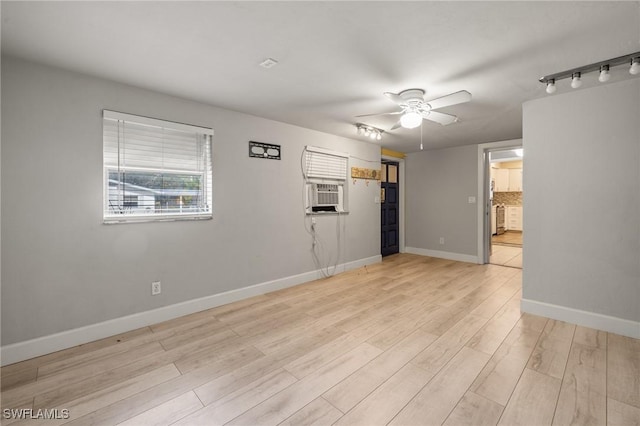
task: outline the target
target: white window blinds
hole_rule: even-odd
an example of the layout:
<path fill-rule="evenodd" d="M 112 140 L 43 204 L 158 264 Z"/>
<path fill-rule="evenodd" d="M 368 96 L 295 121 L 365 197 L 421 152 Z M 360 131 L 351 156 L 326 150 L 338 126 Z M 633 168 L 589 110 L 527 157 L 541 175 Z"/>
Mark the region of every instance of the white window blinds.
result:
<path fill-rule="evenodd" d="M 343 181 L 347 179 L 348 154 L 341 153 L 308 146 L 305 151 L 305 176 L 308 178 L 339 180 Z"/>
<path fill-rule="evenodd" d="M 103 161 L 105 174 L 104 203 L 104 222 L 113 222 L 175 218 L 211 218 L 212 186 L 211 138 L 213 133 L 211 129 L 109 111 L 105 110 L 103 117 Z"/>

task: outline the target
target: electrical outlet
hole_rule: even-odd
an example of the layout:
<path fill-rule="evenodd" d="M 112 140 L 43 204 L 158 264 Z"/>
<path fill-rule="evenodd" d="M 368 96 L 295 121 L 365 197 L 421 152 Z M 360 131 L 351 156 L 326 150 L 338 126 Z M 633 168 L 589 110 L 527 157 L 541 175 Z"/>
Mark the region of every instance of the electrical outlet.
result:
<path fill-rule="evenodd" d="M 151 294 L 154 295 L 159 295 L 161 292 L 161 282 L 159 281 L 155 281 L 157 282 L 152 282 L 151 287 Z"/>
<path fill-rule="evenodd" d="M 445 239 L 444 237 L 440 237 L 439 240 L 439 244 L 444 245 L 445 243 Z"/>

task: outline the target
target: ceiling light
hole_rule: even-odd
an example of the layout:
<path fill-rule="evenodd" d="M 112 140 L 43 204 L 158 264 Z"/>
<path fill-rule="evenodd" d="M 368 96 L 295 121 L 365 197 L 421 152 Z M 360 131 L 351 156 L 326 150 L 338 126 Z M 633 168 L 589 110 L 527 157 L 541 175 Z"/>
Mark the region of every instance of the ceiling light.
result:
<path fill-rule="evenodd" d="M 600 72 L 598 80 L 603 83 L 609 81 L 611 76 L 609 70 L 609 65 L 604 65 L 600 67 Z"/>
<path fill-rule="evenodd" d="M 553 79 L 552 79 L 547 82 L 546 92 L 549 94 L 555 93 L 557 89 L 555 84 L 555 80 Z"/>
<path fill-rule="evenodd" d="M 636 75 L 640 73 L 640 57 L 635 57 L 637 58 L 633 58 L 631 62 L 631 66 L 629 70 L 629 73 L 633 75 Z"/>
<path fill-rule="evenodd" d="M 278 63 L 278 61 L 274 59 L 270 58 L 267 58 L 259 64 L 262 67 L 268 69 L 273 67 L 277 65 Z"/>
<path fill-rule="evenodd" d="M 572 76 L 571 87 L 575 89 L 579 88 L 582 84 L 581 78 L 581 74 L 580 72 L 576 72 L 572 74 Z"/>
<path fill-rule="evenodd" d="M 355 124 L 357 130 L 357 134 L 362 135 L 369 138 L 373 140 L 381 140 L 383 131 L 374 127 L 365 124 L 359 123 Z"/>
<path fill-rule="evenodd" d="M 546 92 L 550 94 L 556 91 L 555 83 L 559 80 L 566 78 L 571 78 L 571 87 L 578 88 L 583 84 L 581 78 L 583 74 L 594 71 L 599 71 L 598 81 L 605 82 L 609 81 L 611 77 L 610 72 L 610 68 L 615 66 L 632 64 L 629 70 L 630 74 L 635 75 L 640 74 L 640 52 L 633 53 L 602 61 L 576 68 L 544 76 L 539 79 L 540 82 L 546 84 Z"/>
<path fill-rule="evenodd" d="M 404 128 L 410 129 L 418 127 L 422 122 L 422 116 L 418 112 L 414 111 L 410 111 L 404 114 L 403 114 L 400 120 L 401 126 Z"/>

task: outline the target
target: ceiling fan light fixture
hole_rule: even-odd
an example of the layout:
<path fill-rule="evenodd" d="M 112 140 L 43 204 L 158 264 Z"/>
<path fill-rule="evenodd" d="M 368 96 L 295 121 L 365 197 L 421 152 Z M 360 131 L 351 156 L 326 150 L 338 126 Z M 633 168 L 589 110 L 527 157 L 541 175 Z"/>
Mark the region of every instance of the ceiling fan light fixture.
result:
<path fill-rule="evenodd" d="M 418 127 L 422 122 L 422 116 L 418 112 L 414 111 L 410 111 L 404 114 L 403 114 L 400 120 L 401 127 L 408 129 L 412 129 Z"/>

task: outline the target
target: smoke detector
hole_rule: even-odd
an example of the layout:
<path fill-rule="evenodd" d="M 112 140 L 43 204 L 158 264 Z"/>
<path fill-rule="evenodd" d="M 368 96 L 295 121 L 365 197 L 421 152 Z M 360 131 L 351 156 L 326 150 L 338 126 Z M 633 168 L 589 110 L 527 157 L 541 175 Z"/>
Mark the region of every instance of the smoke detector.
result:
<path fill-rule="evenodd" d="M 274 59 L 270 58 L 267 58 L 259 64 L 262 67 L 266 69 L 269 69 L 277 65 L 278 63 L 278 61 Z"/>

